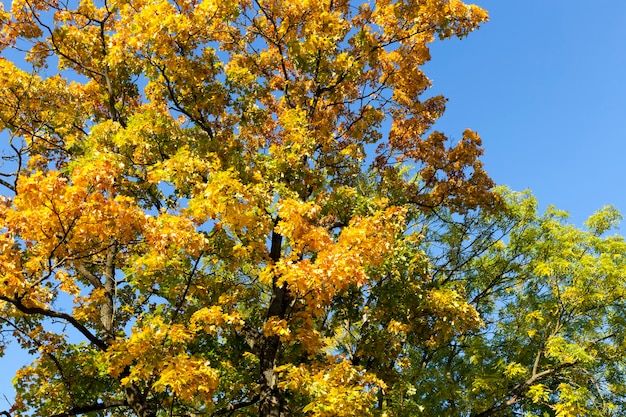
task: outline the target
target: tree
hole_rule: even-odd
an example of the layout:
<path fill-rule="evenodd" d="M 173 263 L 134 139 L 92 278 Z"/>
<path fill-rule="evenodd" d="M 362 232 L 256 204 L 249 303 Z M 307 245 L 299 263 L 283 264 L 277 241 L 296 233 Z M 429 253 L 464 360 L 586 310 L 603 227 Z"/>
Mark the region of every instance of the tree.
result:
<path fill-rule="evenodd" d="M 435 243 L 426 248 L 430 261 L 430 286 L 455 288 L 481 316 L 482 325 L 457 334 L 443 343 L 428 345 L 411 344 L 406 350 L 410 363 L 399 380 L 405 387 L 394 391 L 395 401 L 400 402 L 407 415 L 494 416 L 616 416 L 624 414 L 624 356 L 626 267 L 625 263 L 626 243 L 622 236 L 610 234 L 622 217 L 613 207 L 605 207 L 589 218 L 583 230 L 567 223 L 567 213 L 551 207 L 542 215 L 538 214 L 536 200 L 528 194 L 500 190 L 506 202 L 506 211 L 472 213 L 460 219 L 443 214 L 446 226 L 433 229 L 425 240 Z"/>
<path fill-rule="evenodd" d="M 0 59 L 0 121 L 4 134 L 1 183 L 6 194 L 0 203 L 0 319 L 3 335 L 37 357 L 16 375 L 17 398 L 10 415 L 176 416 L 511 415 L 609 415 L 623 409 L 623 239 L 603 236 L 618 218 L 609 208 L 592 217 L 584 231 L 565 224 L 563 213 L 552 210 L 540 217 L 531 198 L 497 191 L 480 164 L 480 137 L 469 129 L 456 144 L 432 127 L 445 108 L 444 97 L 422 98 L 431 83 L 420 68 L 429 58 L 427 45 L 438 37 L 465 36 L 488 18 L 484 10 L 452 0 L 352 2 L 348 1 L 79 1 L 18 0 L 0 15 L 2 45 L 15 60 Z"/>
<path fill-rule="evenodd" d="M 533 197 L 494 188 L 478 160 L 482 152 L 478 135 L 467 130 L 457 144 L 432 129 L 446 102 L 442 97 L 422 98 L 430 83 L 419 67 L 429 59 L 427 45 L 437 37 L 464 36 L 488 18 L 483 10 L 454 0 L 396 1 L 357 4 L 345 1 L 179 1 L 70 2 L 15 0 L 11 11 L 0 13 L 2 44 L 15 60 L 0 59 L 0 116 L 4 145 L 0 182 L 6 195 L 0 202 L 0 327 L 2 343 L 15 342 L 37 358 L 16 374 L 17 399 L 7 415 L 90 416 L 408 416 L 619 415 L 624 408 L 624 239 L 609 234 L 620 218 L 613 208 L 602 209 L 580 229 L 567 224 L 565 213 L 552 209 L 539 216 Z"/>

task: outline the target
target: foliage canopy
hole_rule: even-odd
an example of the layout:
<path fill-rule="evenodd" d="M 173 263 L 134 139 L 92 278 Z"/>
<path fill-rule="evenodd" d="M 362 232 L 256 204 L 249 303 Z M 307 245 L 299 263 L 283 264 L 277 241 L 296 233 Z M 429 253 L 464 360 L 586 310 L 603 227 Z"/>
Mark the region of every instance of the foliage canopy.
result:
<path fill-rule="evenodd" d="M 552 210 L 539 217 L 532 197 L 497 189 L 482 169 L 480 137 L 468 129 L 456 144 L 432 127 L 445 108 L 444 97 L 423 97 L 431 83 L 420 68 L 430 58 L 427 45 L 436 38 L 463 37 L 488 18 L 485 10 L 453 0 L 351 2 L 342 0 L 129 0 L 95 1 L 14 0 L 10 11 L 0 11 L 0 39 L 7 56 L 0 59 L 0 124 L 4 137 L 0 184 L 7 195 L 0 200 L 0 327 L 3 344 L 12 341 L 37 357 L 15 375 L 17 397 L 9 415 L 75 416 L 326 416 L 511 415 L 522 412 L 563 416 L 612 414 L 622 407 L 624 240 L 605 236 L 620 216 L 609 208 L 591 218 L 585 231 L 568 226 L 562 213 Z"/>

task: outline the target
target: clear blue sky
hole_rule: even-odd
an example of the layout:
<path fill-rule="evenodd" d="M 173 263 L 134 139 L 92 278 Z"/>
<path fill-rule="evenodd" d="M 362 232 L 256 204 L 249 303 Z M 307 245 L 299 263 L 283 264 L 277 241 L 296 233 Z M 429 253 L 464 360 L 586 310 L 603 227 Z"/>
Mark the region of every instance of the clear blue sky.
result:
<path fill-rule="evenodd" d="M 477 130 L 484 140 L 486 169 L 496 181 L 517 190 L 532 189 L 543 207 L 552 204 L 571 213 L 574 221 L 579 224 L 594 211 L 604 205 L 613 204 L 626 214 L 626 199 L 622 184 L 626 175 L 626 70 L 626 0 L 527 0 L 521 1 L 483 0 L 477 2 L 490 12 L 491 21 L 462 41 L 450 40 L 432 46 L 432 62 L 425 69 L 434 83 L 434 91 L 449 97 L 448 110 L 436 128 L 458 138 L 466 127 Z M 13 396 L 10 381 L 15 367 L 24 361 L 24 357 L 10 349 L 0 361 L 0 411 L 9 407 L 1 395 Z"/>
<path fill-rule="evenodd" d="M 449 98 L 447 111 L 437 127 L 456 138 L 468 127 L 478 131 L 484 140 L 486 169 L 499 184 L 505 184 L 516 190 L 532 189 L 543 207 L 552 204 L 571 213 L 573 220 L 579 224 L 602 205 L 613 204 L 626 214 L 626 198 L 622 186 L 626 173 L 626 0 L 527 0 L 521 1 L 481 0 L 476 3 L 488 9 L 491 21 L 461 41 L 453 40 L 438 43 L 432 49 L 432 61 L 426 66 L 426 72 L 433 81 L 435 90 Z"/>

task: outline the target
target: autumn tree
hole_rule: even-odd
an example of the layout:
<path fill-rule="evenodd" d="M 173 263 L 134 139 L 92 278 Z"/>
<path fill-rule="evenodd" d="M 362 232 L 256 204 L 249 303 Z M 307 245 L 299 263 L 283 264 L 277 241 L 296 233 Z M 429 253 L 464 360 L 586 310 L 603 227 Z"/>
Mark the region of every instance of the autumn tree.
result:
<path fill-rule="evenodd" d="M 445 98 L 424 96 L 431 83 L 420 68 L 429 58 L 428 44 L 435 39 L 465 36 L 488 18 L 484 10 L 455 0 L 392 1 L 302 0 L 122 0 L 100 1 L 14 0 L 10 10 L 0 12 L 0 41 L 5 54 L 0 61 L 0 119 L 3 159 L 0 181 L 5 195 L 0 202 L 0 324 L 4 337 L 37 357 L 16 374 L 17 399 L 9 414 L 52 416 L 293 416 L 412 415 L 405 400 L 413 388 L 438 376 L 423 376 L 416 353 L 441 350 L 454 362 L 450 344 L 458 337 L 480 331 L 483 304 L 471 302 L 480 284 L 454 285 L 434 272 L 441 252 L 429 250 L 431 231 L 477 213 L 495 213 L 503 207 L 480 163 L 480 137 L 468 129 L 455 141 L 432 129 L 445 106 Z M 498 408 L 519 391 L 496 384 L 479 405 Z M 545 403 L 555 390 L 547 383 L 545 389 L 522 381 Z M 554 358 L 554 366 L 566 369 L 567 360 Z M 512 355 L 506 365 L 525 362 Z M 488 246 L 475 251 L 477 263 Z M 423 371 L 435 372 L 433 359 Z M 516 381 L 526 374 L 510 371 Z M 479 358 L 496 372 L 489 358 Z M 529 341 L 548 340 L 528 334 Z M 428 406 L 417 401 L 415 411 Z"/>

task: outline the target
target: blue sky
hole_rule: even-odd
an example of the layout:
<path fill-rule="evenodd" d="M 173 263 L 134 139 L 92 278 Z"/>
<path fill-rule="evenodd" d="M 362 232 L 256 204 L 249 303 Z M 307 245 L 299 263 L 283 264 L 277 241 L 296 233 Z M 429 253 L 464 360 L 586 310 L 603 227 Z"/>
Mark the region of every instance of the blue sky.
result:
<path fill-rule="evenodd" d="M 622 187 L 626 172 L 626 81 L 626 0 L 526 0 L 522 1 L 484 0 L 476 2 L 490 11 L 491 21 L 462 41 L 450 40 L 435 44 L 432 49 L 432 62 L 426 66 L 426 72 L 433 81 L 434 91 L 449 97 L 448 110 L 436 128 L 456 138 L 468 127 L 478 131 L 484 140 L 486 169 L 499 184 L 505 184 L 516 190 L 532 189 L 543 207 L 552 204 L 569 211 L 577 224 L 603 205 L 613 204 L 626 214 L 626 199 Z M 13 369 L 26 359 L 10 349 L 0 363 L 0 411 L 9 407 L 1 395 L 12 395 L 10 381 Z"/>
<path fill-rule="evenodd" d="M 500 184 L 505 184 L 516 190 L 531 189 L 543 207 L 552 204 L 571 213 L 573 221 L 580 224 L 598 208 L 611 203 L 626 214 L 626 197 L 621 183 L 626 177 L 626 81 L 626 1 L 620 0 L 529 0 L 519 1 L 484 0 L 476 2 L 489 11 L 491 21 L 461 41 L 451 40 L 438 43 L 432 48 L 432 61 L 426 66 L 426 72 L 433 81 L 435 91 L 449 98 L 447 111 L 437 127 L 453 137 L 460 137 L 462 130 L 468 127 L 478 131 L 483 139 L 487 172 Z"/>

